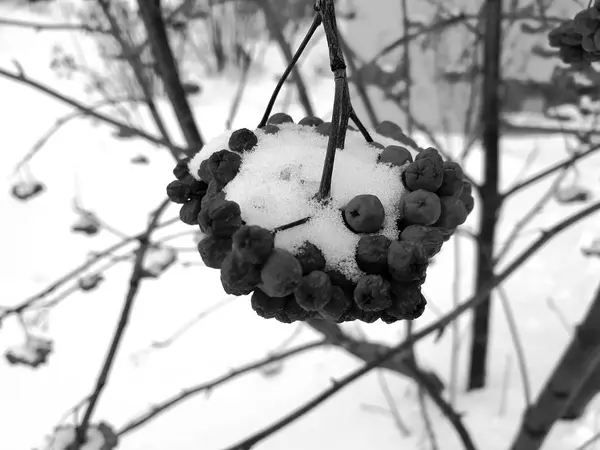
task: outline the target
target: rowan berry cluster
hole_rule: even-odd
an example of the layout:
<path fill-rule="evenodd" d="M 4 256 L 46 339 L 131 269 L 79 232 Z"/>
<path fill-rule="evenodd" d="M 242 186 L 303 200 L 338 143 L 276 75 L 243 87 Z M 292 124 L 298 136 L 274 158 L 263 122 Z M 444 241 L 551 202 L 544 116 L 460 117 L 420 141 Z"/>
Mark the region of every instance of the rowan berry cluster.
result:
<path fill-rule="evenodd" d="M 587 64 L 600 61 L 600 5 L 595 5 L 581 11 L 574 16 L 574 18 L 563 23 L 549 33 L 549 43 L 551 47 L 559 49 L 559 55 L 562 61 L 568 64 Z"/>

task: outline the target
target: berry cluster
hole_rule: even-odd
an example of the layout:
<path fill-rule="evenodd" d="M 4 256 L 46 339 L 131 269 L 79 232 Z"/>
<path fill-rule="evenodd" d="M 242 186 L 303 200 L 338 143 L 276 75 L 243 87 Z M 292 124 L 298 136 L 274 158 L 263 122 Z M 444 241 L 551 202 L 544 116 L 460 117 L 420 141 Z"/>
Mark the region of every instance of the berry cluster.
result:
<path fill-rule="evenodd" d="M 223 288 L 230 295 L 242 296 L 251 294 L 252 309 L 260 316 L 288 323 L 314 318 L 327 319 L 336 322 L 359 320 L 370 323 L 380 319 L 387 323 L 418 318 L 423 312 L 427 302 L 421 293 L 429 260 L 441 250 L 442 245 L 466 219 L 473 207 L 471 185 L 464 180 L 460 165 L 443 160 L 434 148 L 421 149 L 414 159 L 410 150 L 398 144 L 403 144 L 414 149 L 419 147 L 392 122 L 382 122 L 375 132 L 396 144 L 387 146 L 374 142 L 364 145 L 366 151 L 376 153 L 376 164 L 399 168 L 397 185 L 404 184 L 404 193 L 394 209 L 394 216 L 386 218 L 386 211 L 380 199 L 372 194 L 356 195 L 339 212 L 345 225 L 358 238 L 353 257 L 360 273 L 354 280 L 328 260 L 322 249 L 307 239 L 292 251 L 274 245 L 279 230 L 246 223 L 240 204 L 228 198 L 225 189 L 242 169 L 245 157 L 255 151 L 261 136 L 277 134 L 294 121 L 288 114 L 278 113 L 270 118 L 266 126 L 256 133 L 244 128 L 230 134 L 226 149 L 215 151 L 198 165 L 185 161 L 178 164 L 174 171 L 176 179 L 167 188 L 168 197 L 174 202 L 182 204 L 180 216 L 185 224 L 198 225 L 205 236 L 198 244 L 198 250 L 207 267 L 220 269 Z M 306 117 L 298 123 L 304 132 L 329 136 L 332 124 L 313 117 Z M 393 239 L 381 232 L 389 219 L 395 223 Z M 310 216 L 299 223 L 310 221 Z"/>
<path fill-rule="evenodd" d="M 600 61 L 600 5 L 594 5 L 577 13 L 574 18 L 563 23 L 549 33 L 549 43 L 551 47 L 559 49 L 559 55 L 562 61 L 568 64 L 587 64 Z"/>

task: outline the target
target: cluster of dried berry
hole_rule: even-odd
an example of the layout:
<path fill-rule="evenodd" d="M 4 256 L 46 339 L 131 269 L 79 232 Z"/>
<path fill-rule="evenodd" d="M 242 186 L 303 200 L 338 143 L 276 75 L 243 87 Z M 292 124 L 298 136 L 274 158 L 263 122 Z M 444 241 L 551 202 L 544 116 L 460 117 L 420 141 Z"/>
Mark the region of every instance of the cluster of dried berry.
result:
<path fill-rule="evenodd" d="M 600 5 L 595 5 L 579 12 L 574 18 L 563 23 L 549 33 L 549 42 L 550 46 L 559 49 L 559 55 L 562 61 L 568 64 L 576 64 L 596 62 L 600 61 Z"/>
<path fill-rule="evenodd" d="M 470 184 L 464 180 L 459 164 L 444 161 L 434 148 L 422 150 L 414 160 L 409 150 L 401 146 L 372 143 L 373 147 L 383 148 L 377 163 L 405 166 L 402 181 L 408 192 L 403 197 L 398 218 L 399 234 L 396 241 L 379 234 L 385 219 L 384 207 L 377 197 L 369 194 L 356 196 L 341 211 L 348 229 L 363 235 L 357 245 L 355 256 L 357 265 L 365 274 L 355 283 L 337 270 L 328 269 L 322 250 L 307 240 L 293 253 L 274 246 L 275 237 L 272 231 L 243 221 L 239 204 L 226 198 L 223 188 L 239 173 L 243 153 L 253 150 L 259 139 L 250 129 L 240 129 L 231 134 L 227 149 L 218 151 L 202 162 L 198 171 L 199 182 L 188 171 L 187 162 L 179 163 L 173 172 L 177 179 L 168 185 L 167 192 L 172 201 L 183 204 L 180 215 L 183 222 L 191 225 L 198 224 L 206 236 L 198 244 L 199 253 L 207 267 L 220 269 L 223 288 L 229 295 L 251 295 L 252 309 L 260 316 L 288 323 L 314 318 L 327 319 L 336 322 L 359 320 L 370 323 L 380 319 L 387 323 L 415 319 L 423 313 L 426 301 L 421 292 L 429 259 L 439 252 L 442 245 L 465 220 L 473 207 Z M 397 125 L 384 121 L 376 131 L 399 142 L 416 147 Z M 279 113 L 272 116 L 262 131 L 268 134 L 278 133 L 279 124 L 294 122 L 288 114 Z M 317 118 L 306 117 L 299 124 L 316 128 L 315 132 L 328 135 L 332 125 Z"/>

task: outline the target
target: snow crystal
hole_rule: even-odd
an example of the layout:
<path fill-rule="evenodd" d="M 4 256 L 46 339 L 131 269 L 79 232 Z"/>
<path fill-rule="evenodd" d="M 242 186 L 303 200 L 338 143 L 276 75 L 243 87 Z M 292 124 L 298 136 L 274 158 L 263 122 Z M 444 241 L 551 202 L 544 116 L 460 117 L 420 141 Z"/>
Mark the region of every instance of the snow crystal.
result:
<path fill-rule="evenodd" d="M 246 223 L 273 229 L 304 218 L 311 218 L 307 223 L 278 233 L 275 242 L 276 246 L 293 252 L 306 241 L 312 242 L 324 253 L 328 269 L 337 269 L 356 282 L 362 274 L 355 261 L 355 250 L 361 235 L 351 232 L 344 223 L 341 209 L 355 196 L 365 194 L 376 195 L 384 206 L 386 217 L 381 234 L 396 240 L 398 233 L 396 222 L 399 202 L 404 190 L 401 180 L 402 167 L 376 164 L 381 150 L 367 144 L 360 132 L 348 131 L 345 148 L 336 152 L 331 189 L 331 200 L 324 206 L 313 199 L 319 187 L 322 174 L 328 138 L 315 132 L 314 128 L 293 124 L 282 124 L 277 134 L 266 134 L 259 130 L 255 131 L 259 139 L 257 146 L 251 151 L 242 154 L 242 165 L 239 173 L 224 189 L 227 198 L 240 204 L 243 219 Z M 201 162 L 217 151 L 226 148 L 231 131 L 227 131 L 207 144 L 189 163 L 190 172 L 196 177 Z M 385 145 L 400 144 L 394 140 L 372 133 L 373 139 Z"/>

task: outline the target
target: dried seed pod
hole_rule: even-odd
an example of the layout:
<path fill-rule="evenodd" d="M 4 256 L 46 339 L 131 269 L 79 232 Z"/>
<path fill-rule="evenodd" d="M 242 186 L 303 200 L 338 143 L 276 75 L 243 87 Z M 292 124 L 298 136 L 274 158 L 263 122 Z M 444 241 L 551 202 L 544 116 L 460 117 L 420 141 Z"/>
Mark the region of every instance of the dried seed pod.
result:
<path fill-rule="evenodd" d="M 378 162 L 384 164 L 389 164 L 393 166 L 403 166 L 404 164 L 413 162 L 413 157 L 409 150 L 404 147 L 399 146 L 395 145 L 388 145 L 379 156 Z"/>
<path fill-rule="evenodd" d="M 189 170 L 188 166 L 190 159 L 191 158 L 185 158 L 177 163 L 177 164 L 173 170 L 173 174 L 176 178 L 176 179 L 180 180 L 184 178 L 189 175 Z"/>
<path fill-rule="evenodd" d="M 270 255 L 274 248 L 274 235 L 268 230 L 259 226 L 246 226 L 244 225 L 237 230 L 233 236 L 233 250 L 238 253 L 241 259 L 256 265 L 260 265 L 264 264 Z"/>
<path fill-rule="evenodd" d="M 283 297 L 292 294 L 295 289 L 299 286 L 302 280 L 302 268 L 299 261 L 290 253 L 282 249 L 275 248 L 264 265 L 261 272 L 261 277 L 262 283 L 260 287 L 267 295 L 275 297 Z"/>
<path fill-rule="evenodd" d="M 256 146 L 258 142 L 258 138 L 251 130 L 244 128 L 236 130 L 232 133 L 229 139 L 228 144 L 230 150 L 241 153 L 252 150 Z"/>
<path fill-rule="evenodd" d="M 306 275 L 314 271 L 322 270 L 325 268 L 326 262 L 323 253 L 313 244 L 307 241 L 306 240 L 293 255 L 297 258 L 301 265 L 303 275 Z"/>
<path fill-rule="evenodd" d="M 393 281 L 391 283 L 392 305 L 386 309 L 385 313 L 400 320 L 413 320 L 419 317 L 423 314 L 427 301 L 423 296 L 419 285 L 415 283 L 404 283 Z"/>
<path fill-rule="evenodd" d="M 422 158 L 408 164 L 403 174 L 403 180 L 406 187 L 411 191 L 422 189 L 432 192 L 436 192 L 440 187 L 443 181 L 443 173 L 441 165 L 437 165 L 435 160 L 431 158 Z"/>
<path fill-rule="evenodd" d="M 400 241 L 408 241 L 417 242 L 422 245 L 427 257 L 431 258 L 438 253 L 441 249 L 444 241 L 444 237 L 442 233 L 438 228 L 419 225 L 410 225 L 401 232 L 400 237 Z"/>
<path fill-rule="evenodd" d="M 275 125 L 287 123 L 294 123 L 293 118 L 289 115 L 285 113 L 280 112 L 274 114 L 268 119 L 267 124 L 273 124 Z"/>
<path fill-rule="evenodd" d="M 260 268 L 250 263 L 244 261 L 237 257 L 234 252 L 229 252 L 224 259 L 221 266 L 221 282 L 224 289 L 227 294 L 238 296 L 247 295 L 251 293 L 261 282 L 261 273 Z"/>
<path fill-rule="evenodd" d="M 464 174 L 462 169 L 458 163 L 450 161 L 445 161 L 443 164 L 443 180 L 441 186 L 436 192 L 438 196 L 451 196 L 457 198 L 461 195 L 463 188 L 463 182 Z"/>
<path fill-rule="evenodd" d="M 232 248 L 232 238 L 218 238 L 214 236 L 205 236 L 197 245 L 198 251 L 203 261 L 206 266 L 215 269 L 221 269 L 224 259 L 230 252 Z"/>
<path fill-rule="evenodd" d="M 377 196 L 367 194 L 355 196 L 344 208 L 344 219 L 351 230 L 358 233 L 372 233 L 380 230 L 383 224 L 385 217 L 385 211 L 383 205 Z"/>
<path fill-rule="evenodd" d="M 441 206 L 439 197 L 433 193 L 423 189 L 419 189 L 404 195 L 401 200 L 400 207 L 402 220 L 409 224 L 424 225 L 432 225 L 439 219 L 441 212 Z"/>
<path fill-rule="evenodd" d="M 198 218 L 199 224 L 202 231 L 207 234 L 211 234 L 217 237 L 226 238 L 231 237 L 242 225 L 241 212 L 239 204 L 235 202 L 226 200 L 216 199 L 208 204 L 208 208 L 202 208 Z"/>
<path fill-rule="evenodd" d="M 308 311 L 317 311 L 323 308 L 331 299 L 332 284 L 327 274 L 321 271 L 313 271 L 308 275 L 303 277 L 301 283 L 294 291 L 295 299 L 302 308 Z"/>
<path fill-rule="evenodd" d="M 242 162 L 240 155 L 228 150 L 222 150 L 214 153 L 209 157 L 207 167 L 213 179 L 222 187 L 234 179 L 239 172 Z"/>
<path fill-rule="evenodd" d="M 309 117 L 305 117 L 298 123 L 301 125 L 313 127 L 316 127 L 320 125 L 325 122 L 323 120 L 317 117 L 311 116 L 307 116 Z"/>
<path fill-rule="evenodd" d="M 377 312 L 382 311 L 391 306 L 392 302 L 391 295 L 391 287 L 389 281 L 385 280 L 381 275 L 365 275 L 359 279 L 354 292 L 354 300 L 357 306 L 364 311 L 373 312 Z"/>
<path fill-rule="evenodd" d="M 338 286 L 332 285 L 331 290 L 331 294 L 329 302 L 317 310 L 324 318 L 337 323 L 341 322 L 343 317 L 350 309 L 352 305 L 352 299 L 344 293 L 344 291 Z"/>
<path fill-rule="evenodd" d="M 450 229 L 455 229 L 466 221 L 468 214 L 465 205 L 460 200 L 453 197 L 440 197 L 441 213 L 439 218 L 435 225 L 436 227 Z"/>
<path fill-rule="evenodd" d="M 180 220 L 184 223 L 188 225 L 198 225 L 198 216 L 200 212 L 201 208 L 201 198 L 194 198 L 183 204 L 180 210 L 179 214 Z"/>
<path fill-rule="evenodd" d="M 388 260 L 389 272 L 393 279 L 404 282 L 421 281 L 425 278 L 428 265 L 428 258 L 422 245 L 418 243 L 410 241 L 393 241 L 390 246 L 388 252 Z"/>
<path fill-rule="evenodd" d="M 328 137 L 330 136 L 332 129 L 332 123 L 330 122 L 324 122 L 316 127 L 315 131 L 319 134 Z"/>
<path fill-rule="evenodd" d="M 284 310 L 288 297 L 270 297 L 258 288 L 255 288 L 252 294 L 251 301 L 251 308 L 261 317 L 268 319 L 274 318 Z"/>
<path fill-rule="evenodd" d="M 387 272 L 388 266 L 387 259 L 389 247 L 391 243 L 390 239 L 383 235 L 367 235 L 360 238 L 358 243 L 355 257 L 359 268 L 368 274 L 382 274 Z"/>

